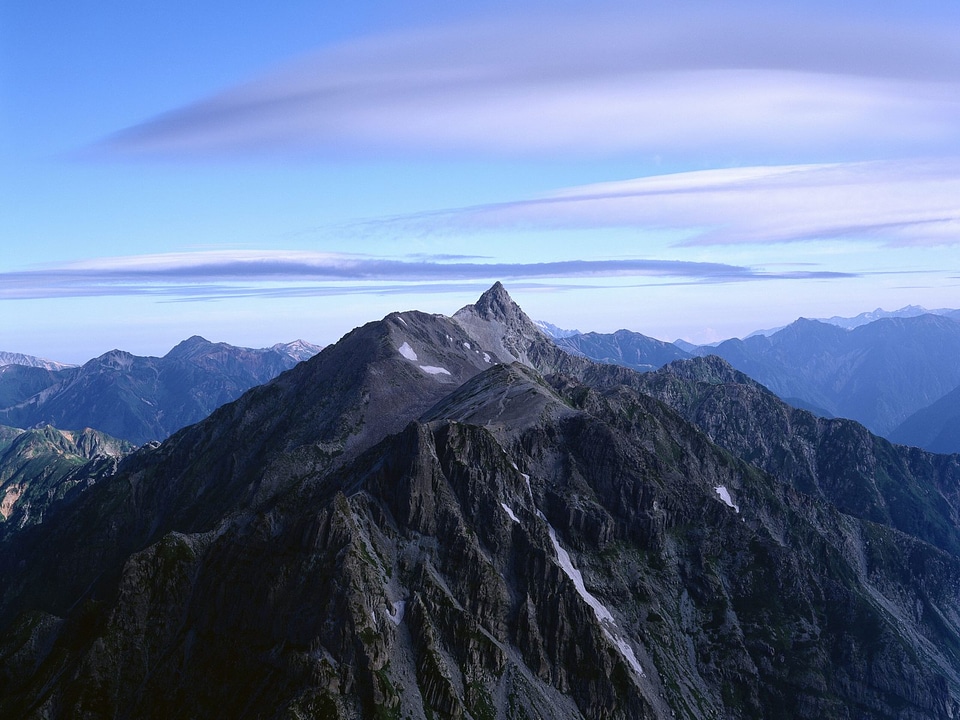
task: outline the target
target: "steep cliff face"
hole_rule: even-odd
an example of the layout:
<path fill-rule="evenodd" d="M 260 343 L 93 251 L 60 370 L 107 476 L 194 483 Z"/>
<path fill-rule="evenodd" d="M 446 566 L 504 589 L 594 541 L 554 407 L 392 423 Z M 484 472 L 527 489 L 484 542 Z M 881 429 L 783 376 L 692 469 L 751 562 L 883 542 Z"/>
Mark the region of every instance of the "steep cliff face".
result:
<path fill-rule="evenodd" d="M 638 388 L 638 374 L 564 356 L 525 329 L 519 308 L 499 302 L 501 314 L 475 307 L 468 322 L 407 312 L 361 328 L 334 347 L 162 444 L 125 460 L 118 472 L 3 544 L 0 556 L 0 715 L 13 717 L 552 718 L 956 717 L 960 712 L 960 563 L 956 555 L 892 527 L 839 511 L 827 493 L 809 493 L 720 447 L 679 412 Z M 694 398 L 701 387 L 677 373 L 666 397 Z M 494 342 L 493 327 L 515 332 Z"/>

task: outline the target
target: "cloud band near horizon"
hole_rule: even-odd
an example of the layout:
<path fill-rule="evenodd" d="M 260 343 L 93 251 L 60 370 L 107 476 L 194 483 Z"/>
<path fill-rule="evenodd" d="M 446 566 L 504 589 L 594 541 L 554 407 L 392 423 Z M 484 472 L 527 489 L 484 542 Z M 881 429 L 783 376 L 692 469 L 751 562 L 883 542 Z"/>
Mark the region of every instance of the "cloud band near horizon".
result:
<path fill-rule="evenodd" d="M 369 283 L 368 293 L 383 293 L 383 283 L 438 283 L 438 287 L 455 286 L 463 281 L 588 279 L 638 277 L 694 283 L 721 283 L 769 280 L 826 280 L 859 277 L 855 274 L 817 270 L 776 271 L 719 263 L 642 259 L 572 260 L 536 263 L 446 262 L 420 259 L 412 261 L 323 253 L 268 251 L 219 251 L 110 258 L 0 274 L 0 300 L 137 295 L 198 299 L 243 296 L 275 297 L 284 295 L 337 294 L 339 283 Z M 344 293 L 360 293 L 364 289 L 354 286 L 342 289 Z"/>

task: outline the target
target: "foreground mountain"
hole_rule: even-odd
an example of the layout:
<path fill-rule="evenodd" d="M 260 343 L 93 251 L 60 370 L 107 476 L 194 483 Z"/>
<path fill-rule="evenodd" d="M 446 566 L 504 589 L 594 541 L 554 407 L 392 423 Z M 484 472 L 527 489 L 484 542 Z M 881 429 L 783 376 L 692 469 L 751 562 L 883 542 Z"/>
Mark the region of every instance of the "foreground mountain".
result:
<path fill-rule="evenodd" d="M 929 405 L 960 385 L 960 322 L 944 316 L 923 315 L 918 317 L 883 319 L 849 330 L 816 321 L 801 319 L 769 337 L 756 336 L 743 340 L 728 340 L 714 347 L 700 349 L 697 353 L 718 355 L 786 400 L 821 409 L 834 416 L 850 418 L 862 423 L 874 433 L 886 436 L 914 412 Z"/>
<path fill-rule="evenodd" d="M 57 371 L 19 366 L 0 367 L 0 423 L 17 427 L 52 425 L 59 428 L 94 427 L 112 436 L 138 444 L 166 438 L 178 429 L 202 419 L 220 405 L 235 399 L 248 389 L 266 382 L 317 351 L 317 347 L 301 341 L 265 349 L 247 349 L 209 341 L 196 336 L 182 342 L 161 358 L 136 356 L 116 349 L 77 367 Z"/>
<path fill-rule="evenodd" d="M 957 514 L 960 474 L 954 461 L 883 443 L 849 421 L 824 421 L 787 405 L 716 358 L 679 362 L 647 375 L 565 354 L 551 344 L 497 285 L 451 318 L 408 311 L 356 329 L 335 345 L 167 440 L 125 458 L 118 469 L 0 545 L 0 713 L 3 717 L 500 718 L 946 718 L 960 714 L 960 565 Z M 915 485 L 900 494 L 888 479 L 898 466 Z"/>

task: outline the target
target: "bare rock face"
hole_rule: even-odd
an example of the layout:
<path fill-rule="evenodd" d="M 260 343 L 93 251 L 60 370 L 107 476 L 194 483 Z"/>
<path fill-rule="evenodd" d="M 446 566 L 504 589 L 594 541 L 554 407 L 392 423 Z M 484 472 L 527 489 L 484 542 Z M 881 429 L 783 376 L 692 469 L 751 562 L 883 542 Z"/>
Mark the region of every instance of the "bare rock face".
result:
<path fill-rule="evenodd" d="M 117 471 L 0 545 L 0 716 L 41 718 L 551 718 L 939 718 L 960 716 L 960 558 L 947 543 L 936 544 L 887 520 L 843 509 L 826 476 L 848 471 L 851 484 L 864 484 L 862 450 L 848 448 L 818 474 L 812 491 L 780 449 L 806 453 L 801 437 L 765 420 L 758 429 L 740 411 L 783 413 L 777 399 L 716 361 L 676 367 L 655 378 L 565 355 L 526 327 L 525 317 L 498 286 L 456 318 L 402 312 L 358 329 L 330 348 L 167 441 L 126 458 Z M 892 506 L 891 487 L 877 482 L 874 493 Z M 916 474 L 915 481 L 931 493 L 946 493 Z M 757 442 L 757 457 L 746 460 L 751 437 Z M 886 469 L 889 458 L 879 454 L 873 467 Z"/>

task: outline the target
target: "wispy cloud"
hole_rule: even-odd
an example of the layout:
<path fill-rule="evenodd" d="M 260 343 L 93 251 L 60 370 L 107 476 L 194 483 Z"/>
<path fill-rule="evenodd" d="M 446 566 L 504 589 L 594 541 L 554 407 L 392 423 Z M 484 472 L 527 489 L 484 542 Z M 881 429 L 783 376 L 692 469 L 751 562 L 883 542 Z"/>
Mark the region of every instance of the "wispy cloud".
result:
<path fill-rule="evenodd" d="M 52 266 L 40 269 L 0 274 L 0 299 L 142 295 L 164 298 L 199 299 L 258 296 L 265 297 L 388 292 L 395 283 L 439 283 L 443 285 L 467 281 L 617 278 L 640 277 L 699 283 L 722 283 L 780 279 L 795 280 L 850 278 L 856 275 L 816 270 L 779 271 L 718 263 L 647 259 L 569 260 L 535 263 L 439 261 L 435 259 L 404 260 L 324 253 L 269 251 L 205 252 L 107 258 Z"/>
<path fill-rule="evenodd" d="M 629 227 L 685 231 L 688 235 L 683 245 L 780 243 L 813 240 L 866 240 L 891 245 L 960 245 L 960 158 L 943 159 L 738 168 L 681 173 L 575 187 L 531 199 L 383 219 L 365 224 L 365 231 L 377 226 L 421 234 L 516 228 L 584 228 Z"/>
<path fill-rule="evenodd" d="M 553 7 L 549 16 L 506 17 L 480 24 L 437 27 L 352 41 L 123 131 L 104 141 L 95 151 L 110 156 L 212 157 L 267 153 L 374 156 L 415 154 L 588 155 L 639 152 L 671 158 L 731 157 L 877 157 L 878 148 L 897 155 L 960 150 L 960 48 L 950 27 L 874 23 L 859 19 L 803 15 L 781 8 L 729 9 L 705 5 L 675 11 L 574 14 Z"/>

